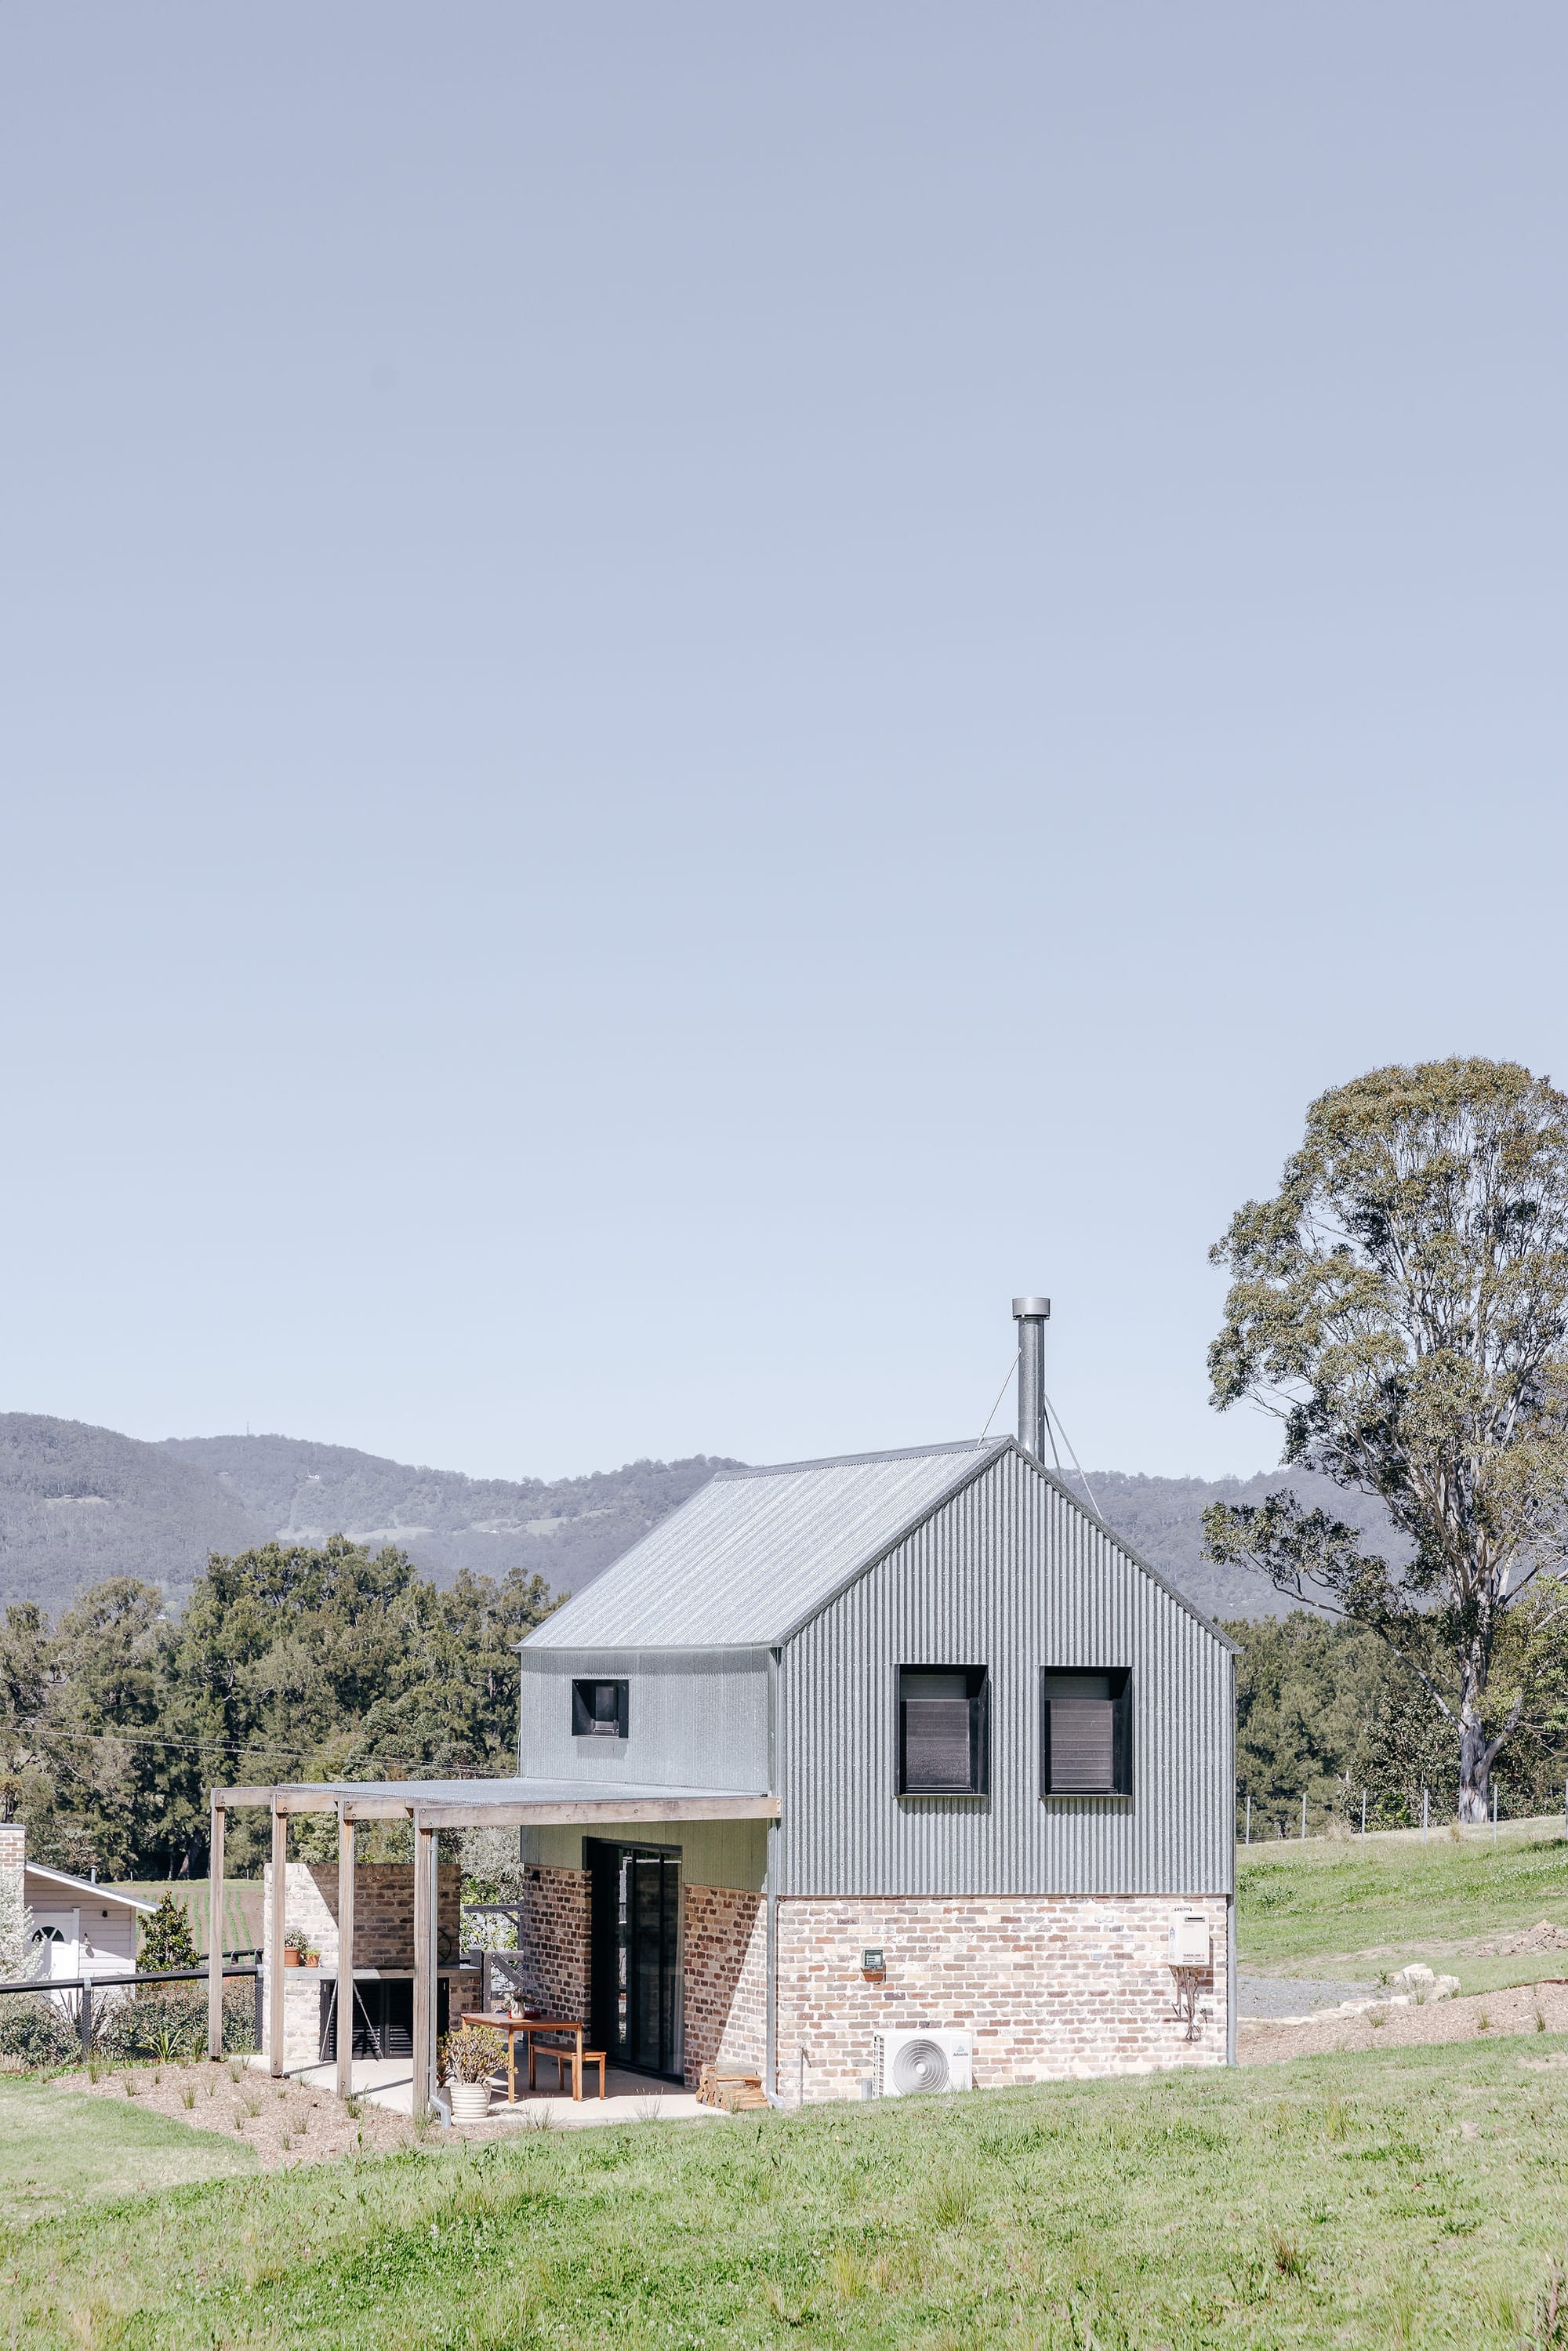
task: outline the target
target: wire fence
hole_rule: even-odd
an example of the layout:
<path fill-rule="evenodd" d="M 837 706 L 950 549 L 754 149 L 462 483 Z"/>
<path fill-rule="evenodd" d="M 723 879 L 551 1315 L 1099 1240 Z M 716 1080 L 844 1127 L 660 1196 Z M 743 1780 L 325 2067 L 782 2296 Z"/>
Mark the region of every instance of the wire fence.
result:
<path fill-rule="evenodd" d="M 69 1977 L 41 1976 L 0 1982 L 0 1996 L 26 1997 L 36 2006 L 46 2005 L 62 2012 L 78 2038 L 84 2064 L 91 2055 L 106 2023 L 129 1993 L 135 1999 L 144 1989 L 199 1982 L 205 1989 L 210 1980 L 208 1966 L 198 1968 L 87 1974 Z M 221 1963 L 224 1981 L 250 1980 L 254 1985 L 254 2043 L 259 2048 L 262 2037 L 265 1971 L 257 1950 L 246 1961 L 237 1953 Z"/>
<path fill-rule="evenodd" d="M 1456 1795 L 1452 1787 L 1411 1789 L 1393 1796 L 1340 1781 L 1283 1794 L 1276 1787 L 1259 1792 L 1245 1788 L 1238 1792 L 1236 1833 L 1239 1844 L 1344 1839 L 1396 1830 L 1418 1830 L 1427 1835 L 1444 1833 L 1458 1820 Z M 1534 1784 L 1516 1789 L 1498 1776 L 1490 1782 L 1490 1805 L 1486 1824 L 1467 1824 L 1468 1834 L 1491 1834 L 1511 1822 L 1561 1817 L 1564 1837 L 1568 1839 L 1568 1780 L 1549 1793 Z"/>

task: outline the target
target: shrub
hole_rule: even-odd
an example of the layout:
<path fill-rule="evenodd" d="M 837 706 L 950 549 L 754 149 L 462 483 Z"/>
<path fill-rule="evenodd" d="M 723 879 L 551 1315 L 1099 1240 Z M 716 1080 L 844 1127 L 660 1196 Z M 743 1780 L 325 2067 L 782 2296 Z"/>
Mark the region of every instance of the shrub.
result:
<path fill-rule="evenodd" d="M 80 2051 L 79 2028 L 51 1997 L 30 1995 L 8 1995 L 0 2000 L 0 2054 L 16 2060 L 30 2069 L 45 2069 L 70 2063 Z"/>
<path fill-rule="evenodd" d="M 184 1911 L 176 1903 L 167 1888 L 141 1928 L 138 1963 L 140 1968 L 150 1970 L 196 1966 L 197 1955 Z"/>
<path fill-rule="evenodd" d="M 119 2058 L 153 2058 L 165 2063 L 205 2054 L 207 2043 L 206 1987 L 201 1984 L 140 1987 L 102 2005 L 101 2022 L 95 2017 L 95 2039 L 107 2054 Z M 223 2007 L 225 2051 L 236 2055 L 255 2051 L 254 1997 L 248 1979 L 225 1988 Z"/>

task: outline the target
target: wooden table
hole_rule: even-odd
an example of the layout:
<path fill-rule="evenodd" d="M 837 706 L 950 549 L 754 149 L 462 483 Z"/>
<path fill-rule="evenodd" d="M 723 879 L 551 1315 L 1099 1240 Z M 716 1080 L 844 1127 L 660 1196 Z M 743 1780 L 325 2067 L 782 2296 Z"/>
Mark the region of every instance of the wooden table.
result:
<path fill-rule="evenodd" d="M 582 2053 L 587 2027 L 576 2019 L 556 2019 L 530 2014 L 525 2016 L 476 2011 L 461 2013 L 461 2024 L 487 2027 L 506 2035 L 509 2104 L 515 2103 L 516 2090 L 515 2041 L 520 2035 L 527 2037 L 528 2052 L 528 2088 L 531 2093 L 537 2086 L 537 2063 L 534 2035 L 541 2033 L 569 2034 L 574 2037 L 573 2097 L 580 2103 L 582 2093 Z"/>

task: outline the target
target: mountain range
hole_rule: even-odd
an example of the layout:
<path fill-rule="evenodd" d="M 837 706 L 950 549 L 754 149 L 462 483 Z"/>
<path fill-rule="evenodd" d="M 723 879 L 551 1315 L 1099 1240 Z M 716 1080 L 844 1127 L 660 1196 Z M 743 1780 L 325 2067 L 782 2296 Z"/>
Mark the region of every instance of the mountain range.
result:
<path fill-rule="evenodd" d="M 347 1447 L 271 1435 L 141 1440 L 78 1422 L 19 1413 L 0 1415 L 0 1604 L 31 1599 L 56 1614 L 79 1591 L 117 1573 L 160 1585 L 176 1606 L 214 1551 L 231 1554 L 273 1539 L 309 1544 L 339 1531 L 375 1546 L 397 1544 L 436 1583 L 448 1584 L 464 1566 L 498 1577 L 514 1566 L 541 1574 L 557 1593 L 579 1590 L 728 1461 L 699 1455 L 671 1463 L 640 1460 L 617 1469 L 559 1481 L 486 1479 L 400 1463 Z M 1202 1511 L 1214 1499 L 1254 1500 L 1285 1482 L 1369 1531 L 1385 1523 L 1378 1507 L 1312 1478 L 1272 1471 L 1241 1482 L 1094 1471 L 1087 1482 L 1104 1518 L 1199 1606 L 1214 1615 L 1261 1617 L 1285 1608 L 1266 1581 L 1244 1570 L 1218 1569 L 1203 1556 Z"/>

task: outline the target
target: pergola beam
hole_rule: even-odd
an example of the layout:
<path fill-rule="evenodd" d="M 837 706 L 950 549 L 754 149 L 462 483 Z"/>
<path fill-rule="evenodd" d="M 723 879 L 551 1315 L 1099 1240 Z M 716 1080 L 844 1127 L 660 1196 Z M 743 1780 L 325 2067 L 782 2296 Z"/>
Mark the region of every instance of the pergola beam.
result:
<path fill-rule="evenodd" d="M 776 1797 L 715 1797 L 705 1798 L 641 1799 L 602 1799 L 596 1802 L 526 1802 L 473 1804 L 442 1802 L 421 1806 L 418 1817 L 435 1829 L 494 1826 L 659 1823 L 745 1819 L 772 1820 L 780 1816 L 780 1803 Z"/>

